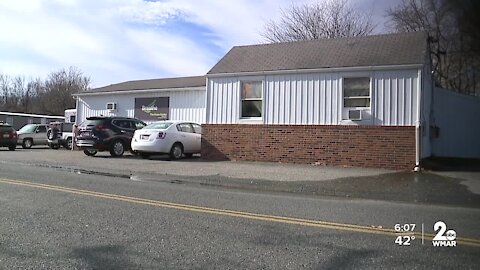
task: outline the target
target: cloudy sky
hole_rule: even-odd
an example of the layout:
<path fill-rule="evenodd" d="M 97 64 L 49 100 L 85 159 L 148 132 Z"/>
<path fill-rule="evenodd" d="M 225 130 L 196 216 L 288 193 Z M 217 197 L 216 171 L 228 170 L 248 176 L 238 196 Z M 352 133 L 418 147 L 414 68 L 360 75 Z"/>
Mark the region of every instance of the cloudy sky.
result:
<path fill-rule="evenodd" d="M 21 75 L 27 78 L 44 77 L 49 73 L 65 67 L 76 66 L 91 78 L 94 87 L 130 80 L 193 75 L 204 75 L 232 46 L 261 43 L 265 42 L 260 34 L 266 21 L 278 18 L 280 8 L 286 8 L 293 3 L 312 2 L 316 0 L 166 0 L 162 1 L 126 0 L 0 0 L 0 73 L 13 76 Z M 363 11 L 372 13 L 374 21 L 377 25 L 376 32 L 384 31 L 385 9 L 397 5 L 401 0 L 349 0 L 353 5 Z"/>

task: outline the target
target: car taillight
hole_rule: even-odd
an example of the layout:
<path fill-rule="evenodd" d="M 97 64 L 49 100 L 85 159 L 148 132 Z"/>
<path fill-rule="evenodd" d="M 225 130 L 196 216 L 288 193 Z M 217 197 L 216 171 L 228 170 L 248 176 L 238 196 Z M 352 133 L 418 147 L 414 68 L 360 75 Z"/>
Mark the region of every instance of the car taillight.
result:
<path fill-rule="evenodd" d="M 98 125 L 94 127 L 96 128 L 95 129 L 99 130 L 97 131 L 102 131 L 107 129 L 108 128 L 104 125 Z"/>
<path fill-rule="evenodd" d="M 15 132 L 11 132 L 10 134 L 10 138 L 16 138 L 17 137 L 17 133 Z"/>
<path fill-rule="evenodd" d="M 160 139 L 164 139 L 166 137 L 166 133 L 164 132 L 159 132 L 158 135 L 159 140 Z"/>

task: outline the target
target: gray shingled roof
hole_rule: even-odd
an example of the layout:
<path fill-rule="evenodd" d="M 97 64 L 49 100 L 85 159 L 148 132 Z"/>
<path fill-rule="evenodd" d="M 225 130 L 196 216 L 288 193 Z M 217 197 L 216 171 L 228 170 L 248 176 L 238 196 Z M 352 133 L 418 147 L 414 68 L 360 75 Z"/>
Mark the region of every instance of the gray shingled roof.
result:
<path fill-rule="evenodd" d="M 207 74 L 271 71 L 305 69 L 347 67 L 416 64 L 423 64 L 425 60 L 425 54 L 427 47 L 425 32 L 411 32 L 405 33 L 377 35 L 362 37 L 314 40 L 310 41 L 290 42 L 233 47 Z"/>
<path fill-rule="evenodd" d="M 143 80 L 129 81 L 116 84 L 112 84 L 104 87 L 97 88 L 82 92 L 77 94 L 89 93 L 106 92 L 123 91 L 136 90 L 161 89 L 172 89 L 176 88 L 197 87 L 206 87 L 206 76 L 194 76 L 192 77 L 187 77 L 167 78 L 157 79 Z"/>

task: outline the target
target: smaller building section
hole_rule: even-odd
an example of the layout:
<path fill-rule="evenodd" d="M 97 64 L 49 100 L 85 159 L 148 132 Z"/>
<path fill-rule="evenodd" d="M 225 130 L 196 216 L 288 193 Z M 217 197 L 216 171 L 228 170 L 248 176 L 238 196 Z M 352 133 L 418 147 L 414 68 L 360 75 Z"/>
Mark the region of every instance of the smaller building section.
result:
<path fill-rule="evenodd" d="M 43 115 L 33 114 L 20 113 L 4 112 L 0 112 L 0 122 L 8 123 L 12 126 L 17 130 L 28 124 L 47 124 L 53 121 L 58 121 L 63 122 L 65 118 L 62 116 Z"/>
<path fill-rule="evenodd" d="M 185 77 L 132 81 L 115 84 L 78 93 L 74 95 L 77 100 L 77 117 L 76 121 L 78 124 L 84 121 L 87 117 L 98 116 L 116 116 L 136 118 L 148 123 L 160 120 L 174 120 L 189 121 L 201 123 L 205 123 L 205 92 L 206 78 L 203 76 L 196 76 L 192 77 Z"/>
<path fill-rule="evenodd" d="M 425 33 L 418 32 L 349 38 L 345 38 L 233 47 L 207 74 L 207 115 L 202 138 L 202 157 L 209 159 L 231 159 L 307 163 L 348 166 L 375 167 L 410 170 L 419 165 L 421 158 L 430 156 L 431 149 L 429 136 L 431 85 L 431 78 Z"/>

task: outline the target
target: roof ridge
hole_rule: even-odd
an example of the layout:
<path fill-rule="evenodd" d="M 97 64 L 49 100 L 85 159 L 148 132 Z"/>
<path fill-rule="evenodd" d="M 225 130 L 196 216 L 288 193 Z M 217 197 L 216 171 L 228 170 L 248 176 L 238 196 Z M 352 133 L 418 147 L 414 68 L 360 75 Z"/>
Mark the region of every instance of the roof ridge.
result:
<path fill-rule="evenodd" d="M 107 85 L 94 88 L 92 88 L 92 90 L 95 89 L 103 88 L 117 85 L 122 84 L 139 82 L 143 82 L 159 80 L 164 80 L 183 79 L 196 78 L 207 77 L 204 75 L 197 75 L 195 76 L 176 77 L 159 78 L 153 79 L 145 79 L 135 80 L 123 81 L 118 83 L 114 83 Z"/>
<path fill-rule="evenodd" d="M 372 35 L 361 36 L 349 37 L 324 38 L 314 39 L 309 40 L 287 41 L 283 42 L 261 43 L 257 44 L 241 45 L 233 46 L 232 48 L 254 47 L 261 46 L 269 46 L 289 44 L 311 43 L 320 42 L 330 42 L 342 40 L 355 39 L 359 40 L 363 39 L 367 39 L 371 38 L 388 36 L 411 35 L 417 35 L 421 33 L 426 34 L 426 31 L 411 31 L 409 32 L 396 32 L 384 33 Z"/>

